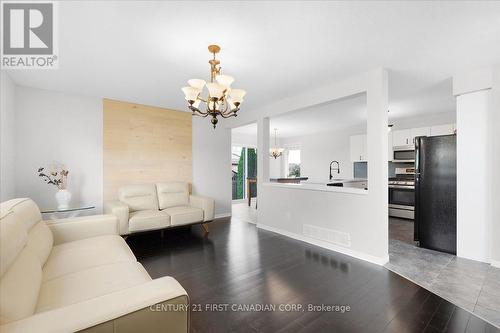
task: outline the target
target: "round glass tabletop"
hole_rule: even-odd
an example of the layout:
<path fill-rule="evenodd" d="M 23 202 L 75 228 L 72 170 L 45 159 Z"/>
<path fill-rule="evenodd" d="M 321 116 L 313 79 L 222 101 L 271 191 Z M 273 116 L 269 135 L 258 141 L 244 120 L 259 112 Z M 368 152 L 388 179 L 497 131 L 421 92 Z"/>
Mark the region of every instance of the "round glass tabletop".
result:
<path fill-rule="evenodd" d="M 96 206 L 86 205 L 82 205 L 80 206 L 71 206 L 67 208 L 59 209 L 60 208 L 44 209 L 40 212 L 42 213 L 57 213 L 74 212 L 88 210 L 96 208 L 94 207 Z"/>

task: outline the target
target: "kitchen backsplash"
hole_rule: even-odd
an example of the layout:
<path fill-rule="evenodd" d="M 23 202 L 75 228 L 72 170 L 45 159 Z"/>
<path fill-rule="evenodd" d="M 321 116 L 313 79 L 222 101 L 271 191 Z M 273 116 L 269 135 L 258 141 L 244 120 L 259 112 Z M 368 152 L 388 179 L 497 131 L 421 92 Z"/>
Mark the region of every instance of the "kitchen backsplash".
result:
<path fill-rule="evenodd" d="M 354 178 L 367 178 L 367 170 L 368 166 L 367 162 L 354 162 L 354 167 L 353 165 L 354 171 Z M 400 167 L 405 168 L 414 167 L 414 163 L 412 163 L 390 162 L 388 164 L 388 174 L 389 178 L 394 177 L 395 177 L 395 171 L 396 167 Z"/>
<path fill-rule="evenodd" d="M 367 178 L 367 162 L 356 162 L 352 163 L 354 164 L 353 168 L 354 168 L 353 172 L 354 178 Z"/>

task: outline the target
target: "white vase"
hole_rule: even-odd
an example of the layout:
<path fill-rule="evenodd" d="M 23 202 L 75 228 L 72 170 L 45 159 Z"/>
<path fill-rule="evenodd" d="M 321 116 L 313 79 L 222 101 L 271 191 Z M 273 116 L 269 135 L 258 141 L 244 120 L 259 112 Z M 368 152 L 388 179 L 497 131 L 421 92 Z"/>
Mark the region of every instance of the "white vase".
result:
<path fill-rule="evenodd" d="M 71 192 L 65 189 L 61 189 L 57 191 L 55 195 L 58 206 L 56 207 L 61 210 L 69 208 L 69 203 L 71 199 Z"/>

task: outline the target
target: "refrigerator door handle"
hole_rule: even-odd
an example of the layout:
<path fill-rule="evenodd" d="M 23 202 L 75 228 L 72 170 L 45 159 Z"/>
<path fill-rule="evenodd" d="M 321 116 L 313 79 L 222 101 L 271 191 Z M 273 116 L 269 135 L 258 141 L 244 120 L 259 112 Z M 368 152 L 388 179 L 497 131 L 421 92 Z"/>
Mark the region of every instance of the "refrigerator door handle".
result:
<path fill-rule="evenodd" d="M 420 174 L 420 160 L 419 162 L 420 156 L 420 140 L 421 139 L 417 138 L 415 140 L 415 175 Z"/>
<path fill-rule="evenodd" d="M 415 189 L 414 194 L 415 192 L 414 205 L 415 203 L 414 210 L 414 241 L 419 242 L 420 240 L 419 231 L 420 223 L 419 219 L 420 217 L 420 213 L 419 209 L 420 207 L 419 203 L 420 187 L 421 174 L 420 165 L 420 153 L 421 145 L 420 138 L 415 138 L 415 174 L 414 178 L 415 182 Z"/>

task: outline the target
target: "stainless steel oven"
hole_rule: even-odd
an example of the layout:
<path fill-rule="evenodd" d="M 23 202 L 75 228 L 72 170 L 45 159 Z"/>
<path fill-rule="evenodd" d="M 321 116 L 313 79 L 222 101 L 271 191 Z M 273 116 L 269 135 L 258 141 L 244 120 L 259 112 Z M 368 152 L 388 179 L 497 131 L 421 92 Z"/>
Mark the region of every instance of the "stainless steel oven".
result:
<path fill-rule="evenodd" d="M 389 181 L 389 215 L 391 216 L 409 219 L 414 219 L 415 195 L 415 191 L 414 180 L 404 179 L 406 180 L 394 179 Z"/>
<path fill-rule="evenodd" d="M 401 162 L 414 163 L 415 161 L 415 147 L 412 145 L 409 145 L 405 146 L 397 146 L 393 148 L 393 161 L 397 162 Z"/>

